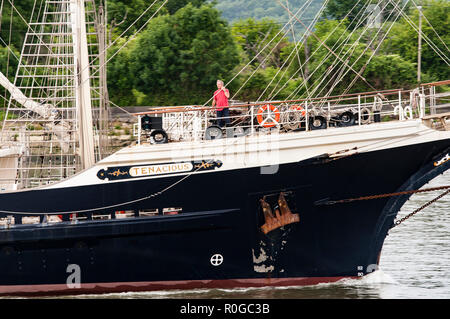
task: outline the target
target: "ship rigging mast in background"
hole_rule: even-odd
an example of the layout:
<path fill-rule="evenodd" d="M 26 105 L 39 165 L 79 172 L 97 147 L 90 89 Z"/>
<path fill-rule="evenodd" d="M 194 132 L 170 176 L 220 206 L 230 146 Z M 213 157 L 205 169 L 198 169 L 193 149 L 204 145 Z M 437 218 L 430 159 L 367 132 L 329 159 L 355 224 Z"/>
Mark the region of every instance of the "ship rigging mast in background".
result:
<path fill-rule="evenodd" d="M 11 170 L 17 169 L 17 174 L 8 174 L 18 176 L 16 181 L 1 181 L 15 184 L 14 188 L 28 188 L 47 184 L 68 177 L 93 164 L 107 155 L 108 97 L 105 76 L 105 16 L 102 3 L 97 7 L 94 0 L 36 0 L 33 12 L 24 41 L 13 88 L 28 99 L 28 105 L 22 103 L 11 94 L 2 129 L 2 145 L 14 143 L 23 147 L 25 151 Z M 33 105 L 34 109 L 28 106 Z"/>

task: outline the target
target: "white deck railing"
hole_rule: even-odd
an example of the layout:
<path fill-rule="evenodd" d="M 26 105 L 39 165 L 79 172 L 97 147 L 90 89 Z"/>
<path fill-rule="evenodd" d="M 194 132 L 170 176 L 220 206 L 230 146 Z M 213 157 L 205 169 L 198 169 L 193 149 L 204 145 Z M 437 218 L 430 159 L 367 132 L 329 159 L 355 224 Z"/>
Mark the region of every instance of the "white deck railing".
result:
<path fill-rule="evenodd" d="M 133 134 L 137 139 L 138 144 L 147 142 L 154 143 L 172 141 L 182 141 L 234 137 L 275 130 L 282 132 L 301 130 L 307 131 L 312 130 L 354 125 L 366 125 L 376 122 L 397 120 L 403 121 L 421 118 L 428 114 L 437 114 L 449 106 L 445 99 L 450 93 L 436 93 L 436 85 L 424 86 L 414 90 L 391 90 L 348 95 L 287 101 L 265 101 L 253 103 L 229 105 L 230 114 L 227 118 L 230 123 L 225 127 L 218 127 L 218 120 L 215 108 L 202 106 L 162 107 L 154 108 L 150 112 L 136 113 L 139 122 L 134 124 Z M 141 123 L 144 116 L 160 117 L 162 122 L 162 134 L 167 134 L 167 139 L 155 139 L 158 130 L 153 129 L 143 129 Z M 449 85 L 450 81 L 436 83 L 442 85 Z"/>

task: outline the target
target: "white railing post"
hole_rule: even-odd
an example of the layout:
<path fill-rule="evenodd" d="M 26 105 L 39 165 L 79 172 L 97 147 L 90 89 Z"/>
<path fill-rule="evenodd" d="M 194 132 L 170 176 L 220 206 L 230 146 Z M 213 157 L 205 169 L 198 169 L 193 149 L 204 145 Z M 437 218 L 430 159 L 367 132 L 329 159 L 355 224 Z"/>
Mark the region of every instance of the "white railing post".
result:
<path fill-rule="evenodd" d="M 308 107 L 308 103 L 309 102 L 305 101 L 305 113 L 306 111 L 305 116 L 305 131 L 308 131 L 309 129 L 309 118 Z"/>
<path fill-rule="evenodd" d="M 419 118 L 422 119 L 425 115 L 425 94 L 421 93 L 419 95 L 419 107 L 420 113 Z"/>
<path fill-rule="evenodd" d="M 405 119 L 404 116 L 404 112 L 401 102 L 401 91 L 398 91 L 398 99 L 399 115 L 399 119 L 403 121 Z"/>
<path fill-rule="evenodd" d="M 184 112 L 181 112 L 180 117 L 181 117 L 180 124 L 181 122 L 180 131 L 180 135 L 182 139 L 185 139 L 186 138 L 185 133 L 185 129 L 184 116 Z"/>
<path fill-rule="evenodd" d="M 138 145 L 141 145 L 141 115 L 138 115 L 138 135 L 137 133 L 138 137 Z"/>
<path fill-rule="evenodd" d="M 193 126 L 194 141 L 198 141 L 200 137 L 201 127 L 201 111 L 194 111 Z"/>
<path fill-rule="evenodd" d="M 327 103 L 328 107 L 328 111 L 327 122 L 327 127 L 329 127 L 329 124 L 331 120 L 331 105 L 329 101 Z"/>
<path fill-rule="evenodd" d="M 251 126 L 251 134 L 255 133 L 254 132 L 254 109 L 252 105 L 251 108 L 250 112 L 251 116 L 251 120 L 250 118 Z"/>
<path fill-rule="evenodd" d="M 361 125 L 361 97 L 362 96 L 358 95 L 358 125 Z"/>
<path fill-rule="evenodd" d="M 434 114 L 433 115 L 437 113 L 436 105 L 435 90 L 435 86 L 431 86 L 429 90 L 430 92 L 430 114 Z"/>

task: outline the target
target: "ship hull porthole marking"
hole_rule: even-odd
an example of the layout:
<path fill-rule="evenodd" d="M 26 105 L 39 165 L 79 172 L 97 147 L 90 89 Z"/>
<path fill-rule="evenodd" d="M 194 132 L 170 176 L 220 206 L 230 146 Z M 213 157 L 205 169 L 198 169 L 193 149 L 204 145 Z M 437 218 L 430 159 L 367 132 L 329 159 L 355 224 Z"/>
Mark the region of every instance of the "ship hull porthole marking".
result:
<path fill-rule="evenodd" d="M 220 266 L 223 262 L 224 259 L 222 255 L 220 254 L 214 254 L 210 259 L 211 265 L 216 266 Z"/>

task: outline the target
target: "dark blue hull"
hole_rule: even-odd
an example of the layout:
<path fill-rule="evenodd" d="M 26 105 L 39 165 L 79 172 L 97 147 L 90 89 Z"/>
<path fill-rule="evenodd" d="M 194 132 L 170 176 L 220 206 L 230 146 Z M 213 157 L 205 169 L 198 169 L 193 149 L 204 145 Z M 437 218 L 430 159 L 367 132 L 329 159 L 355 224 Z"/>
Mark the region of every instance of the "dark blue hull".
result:
<path fill-rule="evenodd" d="M 372 271 L 378 262 L 384 240 L 399 210 L 410 195 L 330 205 L 319 205 L 326 199 L 334 200 L 417 189 L 449 168 L 449 161 L 434 165 L 449 152 L 450 140 L 444 140 L 331 159 L 325 156 L 296 163 L 280 165 L 276 174 L 260 174 L 260 167 L 230 171 L 217 171 L 193 175 L 161 194 L 152 196 L 181 178 L 174 176 L 147 180 L 139 179 L 101 185 L 42 190 L 34 190 L 0 195 L 0 207 L 1 211 L 56 213 L 103 207 L 140 198 L 147 198 L 118 207 L 87 212 L 88 220 L 73 223 L 69 221 L 54 224 L 16 225 L 0 230 L 0 294 L 35 294 L 102 292 L 177 288 L 282 285 L 310 283 L 360 276 Z M 301 219 L 265 234 L 260 230 L 265 221 L 259 200 L 264 197 L 273 207 L 281 191 L 285 194 L 290 210 Z M 113 211 L 130 210 L 136 211 L 163 207 L 183 207 L 181 214 L 102 220 L 89 220 L 93 212 L 109 214 Z M 78 273 L 69 266 L 76 265 Z M 219 256 L 221 261 L 214 260 L 213 256 Z"/>

